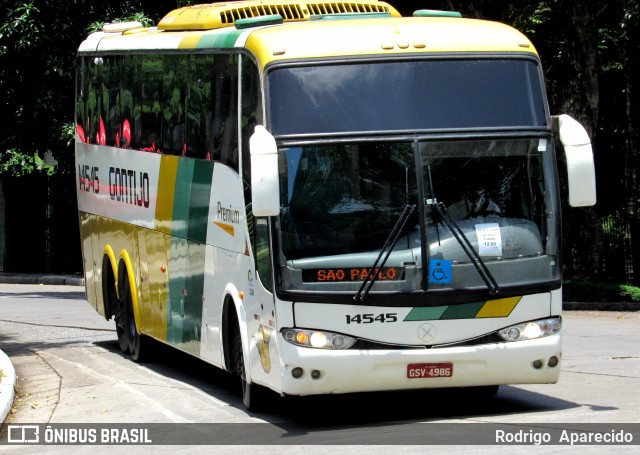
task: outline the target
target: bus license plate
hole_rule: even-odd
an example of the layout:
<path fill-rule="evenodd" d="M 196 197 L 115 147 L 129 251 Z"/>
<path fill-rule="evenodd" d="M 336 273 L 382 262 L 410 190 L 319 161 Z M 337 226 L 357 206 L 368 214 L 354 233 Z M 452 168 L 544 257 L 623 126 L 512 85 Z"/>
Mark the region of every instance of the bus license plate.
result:
<path fill-rule="evenodd" d="M 407 378 L 431 378 L 452 377 L 453 373 L 453 363 L 423 363 L 419 364 L 407 364 Z"/>

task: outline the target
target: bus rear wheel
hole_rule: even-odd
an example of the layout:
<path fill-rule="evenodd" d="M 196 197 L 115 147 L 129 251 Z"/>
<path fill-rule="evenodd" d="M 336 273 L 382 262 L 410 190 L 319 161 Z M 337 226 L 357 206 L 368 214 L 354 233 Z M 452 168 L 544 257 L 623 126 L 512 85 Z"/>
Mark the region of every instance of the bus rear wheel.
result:
<path fill-rule="evenodd" d="M 103 286 L 103 298 L 105 302 L 105 308 L 109 317 L 113 316 L 114 320 L 119 347 L 122 353 L 127 353 L 129 349 L 129 342 L 126 329 L 123 302 L 118 297 L 114 281 L 111 279 Z"/>
<path fill-rule="evenodd" d="M 117 338 L 121 352 L 126 354 L 128 351 L 128 347 L 129 343 L 126 330 L 117 319 L 115 322 Z"/>
<path fill-rule="evenodd" d="M 130 284 L 128 278 L 124 278 L 122 293 L 122 309 L 121 313 L 124 317 L 123 326 L 124 331 L 123 338 L 126 338 L 127 348 L 132 358 L 136 362 L 140 362 L 143 360 L 144 344 L 143 335 L 139 334 L 137 328 L 134 315 Z M 119 339 L 120 341 L 120 335 L 118 334 Z"/>

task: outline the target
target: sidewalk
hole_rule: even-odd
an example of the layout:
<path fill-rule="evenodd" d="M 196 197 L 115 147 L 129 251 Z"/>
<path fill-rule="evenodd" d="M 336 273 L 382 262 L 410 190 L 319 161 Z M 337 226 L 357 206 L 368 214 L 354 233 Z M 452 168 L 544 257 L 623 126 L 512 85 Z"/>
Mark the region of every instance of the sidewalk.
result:
<path fill-rule="evenodd" d="M 16 375 L 15 370 L 8 356 L 0 349 L 0 426 L 3 424 L 10 412 L 15 396 L 15 391 L 14 387 L 16 382 Z"/>
<path fill-rule="evenodd" d="M 79 275 L 34 274 L 12 273 L 0 272 L 0 283 L 9 284 L 32 284 L 57 285 L 84 286 L 84 278 Z M 0 426 L 4 423 L 10 412 L 15 398 L 15 391 L 16 375 L 15 370 L 8 356 L 0 349 Z"/>

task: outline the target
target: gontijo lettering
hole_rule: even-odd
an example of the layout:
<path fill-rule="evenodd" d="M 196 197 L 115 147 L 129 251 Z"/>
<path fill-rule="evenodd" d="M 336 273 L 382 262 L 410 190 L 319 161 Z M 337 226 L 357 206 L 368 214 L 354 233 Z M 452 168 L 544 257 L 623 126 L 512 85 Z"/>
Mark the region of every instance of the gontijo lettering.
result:
<path fill-rule="evenodd" d="M 109 172 L 109 192 L 112 200 L 148 208 L 150 203 L 150 185 L 148 173 L 144 172 L 127 169 L 110 167 Z"/>

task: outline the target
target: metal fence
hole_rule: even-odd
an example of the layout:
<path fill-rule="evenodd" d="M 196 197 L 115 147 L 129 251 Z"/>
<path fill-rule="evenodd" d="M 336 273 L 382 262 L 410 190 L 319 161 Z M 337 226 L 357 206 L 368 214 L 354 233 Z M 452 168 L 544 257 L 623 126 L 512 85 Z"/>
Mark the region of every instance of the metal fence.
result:
<path fill-rule="evenodd" d="M 602 278 L 618 283 L 637 284 L 640 278 L 634 272 L 635 261 L 638 260 L 638 246 L 634 248 L 633 237 L 634 232 L 637 238 L 640 233 L 637 228 L 638 222 L 625 214 L 617 212 L 602 219 L 602 235 L 603 239 L 602 246 L 603 249 L 601 259 L 599 274 Z"/>

